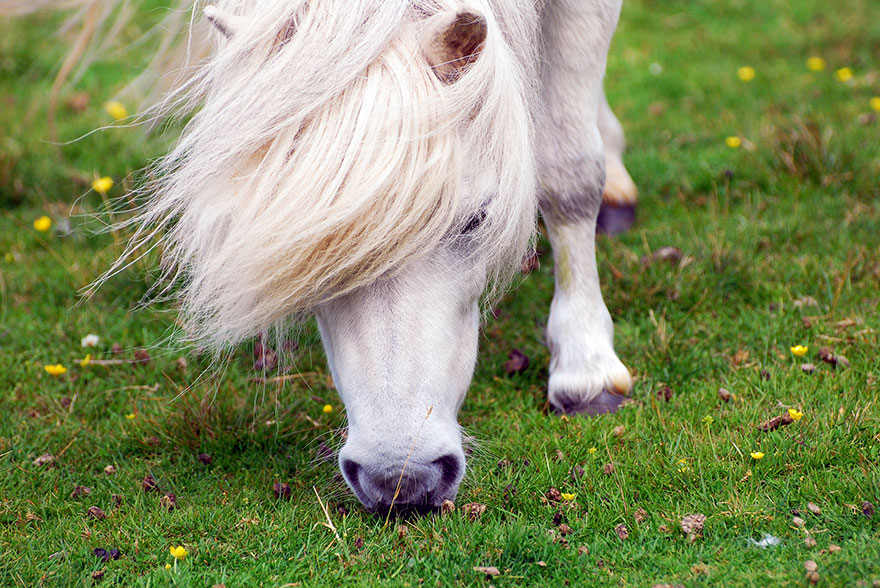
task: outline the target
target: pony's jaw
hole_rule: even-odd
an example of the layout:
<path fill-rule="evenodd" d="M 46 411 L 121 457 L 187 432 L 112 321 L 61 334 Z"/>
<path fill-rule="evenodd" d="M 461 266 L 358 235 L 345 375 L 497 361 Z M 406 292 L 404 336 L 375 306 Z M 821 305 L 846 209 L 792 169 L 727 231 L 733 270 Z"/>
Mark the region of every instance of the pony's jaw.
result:
<path fill-rule="evenodd" d="M 318 309 L 317 318 L 334 381 L 346 407 L 349 427 L 347 441 L 340 454 L 340 466 L 344 477 L 361 502 L 369 509 L 379 511 L 392 507 L 437 508 L 446 500 L 454 498 L 466 468 L 456 416 L 472 377 L 477 352 L 479 324 L 478 298 L 486 280 L 478 280 L 472 270 L 455 276 L 438 256 L 414 264 L 403 274 L 332 301 Z"/>

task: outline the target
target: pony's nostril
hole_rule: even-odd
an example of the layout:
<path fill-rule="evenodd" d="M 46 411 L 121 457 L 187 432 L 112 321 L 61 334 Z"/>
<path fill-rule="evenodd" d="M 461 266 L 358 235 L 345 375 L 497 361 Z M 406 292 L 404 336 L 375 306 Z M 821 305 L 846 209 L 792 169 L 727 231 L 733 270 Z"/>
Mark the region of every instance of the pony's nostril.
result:
<path fill-rule="evenodd" d="M 354 489 L 357 494 L 360 494 L 359 472 L 361 467 L 358 463 L 347 459 L 343 459 L 340 464 L 341 469 L 350 486 Z"/>
<path fill-rule="evenodd" d="M 452 454 L 448 454 L 434 461 L 433 464 L 439 468 L 441 472 L 439 482 L 436 490 L 442 491 L 456 483 L 460 476 L 462 468 L 461 459 L 457 456 Z"/>

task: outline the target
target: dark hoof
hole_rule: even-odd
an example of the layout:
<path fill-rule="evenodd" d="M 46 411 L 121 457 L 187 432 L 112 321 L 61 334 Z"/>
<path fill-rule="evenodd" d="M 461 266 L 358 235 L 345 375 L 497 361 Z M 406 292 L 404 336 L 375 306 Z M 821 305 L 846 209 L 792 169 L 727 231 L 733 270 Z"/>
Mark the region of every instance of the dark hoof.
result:
<path fill-rule="evenodd" d="M 559 401 L 561 405 L 554 404 L 554 410 L 561 414 L 585 414 L 590 416 L 594 416 L 609 413 L 615 413 L 621 407 L 628 397 L 613 393 L 603 390 L 599 395 L 589 401 L 585 402 L 571 397 L 560 396 Z"/>
<path fill-rule="evenodd" d="M 636 205 L 614 205 L 602 203 L 597 220 L 597 232 L 612 235 L 616 235 L 624 232 L 631 228 L 635 222 L 636 210 Z"/>

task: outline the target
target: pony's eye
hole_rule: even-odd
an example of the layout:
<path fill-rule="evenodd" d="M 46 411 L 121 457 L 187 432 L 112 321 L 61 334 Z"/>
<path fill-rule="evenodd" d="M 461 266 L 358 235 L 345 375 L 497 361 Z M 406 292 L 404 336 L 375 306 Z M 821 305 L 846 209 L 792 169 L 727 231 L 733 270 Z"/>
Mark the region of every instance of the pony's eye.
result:
<path fill-rule="evenodd" d="M 469 218 L 464 226 L 461 231 L 461 234 L 464 235 L 468 234 L 476 230 L 482 223 L 486 219 L 486 214 L 485 210 L 480 210 Z"/>

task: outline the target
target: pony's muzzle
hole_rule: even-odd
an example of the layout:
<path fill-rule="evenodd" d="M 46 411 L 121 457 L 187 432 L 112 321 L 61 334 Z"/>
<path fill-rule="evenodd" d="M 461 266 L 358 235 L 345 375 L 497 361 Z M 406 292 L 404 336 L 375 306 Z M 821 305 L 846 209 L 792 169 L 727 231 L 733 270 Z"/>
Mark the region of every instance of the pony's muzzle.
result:
<path fill-rule="evenodd" d="M 344 477 L 360 501 L 367 509 L 378 513 L 415 511 L 420 513 L 427 512 L 440 508 L 445 500 L 454 499 L 464 472 L 464 457 L 453 454 L 448 454 L 427 463 L 419 463 L 411 460 L 407 462 L 405 467 L 390 467 L 378 464 L 360 463 L 351 459 L 341 458 L 340 465 Z"/>

